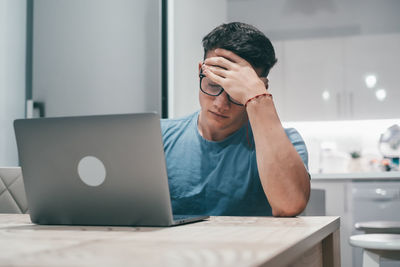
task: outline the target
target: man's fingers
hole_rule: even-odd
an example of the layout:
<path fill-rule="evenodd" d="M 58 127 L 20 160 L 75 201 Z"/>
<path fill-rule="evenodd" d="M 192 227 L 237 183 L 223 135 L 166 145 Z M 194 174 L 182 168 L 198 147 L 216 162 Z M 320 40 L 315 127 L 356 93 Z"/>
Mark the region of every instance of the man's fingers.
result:
<path fill-rule="evenodd" d="M 228 59 L 233 62 L 240 64 L 241 63 L 247 63 L 247 61 L 242 58 L 231 51 L 225 49 L 219 48 L 218 47 L 215 51 L 215 54 L 216 52 L 217 56 L 221 56 Z"/>
<path fill-rule="evenodd" d="M 226 70 L 220 67 L 212 66 L 203 65 L 203 70 L 207 70 L 207 69 L 212 71 L 215 74 L 224 78 L 226 78 L 228 73 L 228 70 Z"/>
<path fill-rule="evenodd" d="M 209 68 L 205 68 L 204 71 L 204 73 L 206 76 L 207 77 L 217 84 L 223 87 L 223 85 L 225 78 L 222 77 L 216 74 Z"/>
<path fill-rule="evenodd" d="M 232 69 L 232 68 L 234 65 L 234 63 L 227 59 L 223 57 L 211 57 L 204 60 L 204 63 L 211 66 L 217 66 L 221 67 L 225 69 Z"/>

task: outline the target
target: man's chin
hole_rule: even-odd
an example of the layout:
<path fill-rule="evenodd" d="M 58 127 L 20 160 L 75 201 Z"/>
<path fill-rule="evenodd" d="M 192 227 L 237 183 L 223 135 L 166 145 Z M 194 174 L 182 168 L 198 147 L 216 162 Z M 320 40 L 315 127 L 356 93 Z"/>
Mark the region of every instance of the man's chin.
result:
<path fill-rule="evenodd" d="M 224 121 L 231 119 L 229 118 L 230 117 L 216 112 L 210 111 L 207 112 L 210 114 L 207 114 L 211 117 L 212 117 L 213 120 Z"/>
<path fill-rule="evenodd" d="M 222 130 L 228 128 L 231 124 L 231 120 L 228 118 L 217 118 L 213 117 L 208 120 L 212 125 L 211 125 L 213 128 Z"/>

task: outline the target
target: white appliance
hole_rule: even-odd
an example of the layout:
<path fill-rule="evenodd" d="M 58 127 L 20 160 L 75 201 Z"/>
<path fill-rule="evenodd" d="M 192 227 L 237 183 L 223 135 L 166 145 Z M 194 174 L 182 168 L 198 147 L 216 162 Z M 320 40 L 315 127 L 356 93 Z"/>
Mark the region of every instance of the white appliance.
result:
<path fill-rule="evenodd" d="M 375 221 L 379 220 L 400 221 L 400 181 L 381 180 L 379 181 L 355 181 L 352 183 L 353 219 L 353 227 L 356 222 Z M 362 267 L 362 249 L 358 248 L 353 248 L 353 267 Z M 392 267 L 399 266 L 399 262 L 389 261 L 383 261 L 381 264 L 382 267 Z M 352 234 L 359 234 L 364 233 L 359 231 L 353 230 Z"/>

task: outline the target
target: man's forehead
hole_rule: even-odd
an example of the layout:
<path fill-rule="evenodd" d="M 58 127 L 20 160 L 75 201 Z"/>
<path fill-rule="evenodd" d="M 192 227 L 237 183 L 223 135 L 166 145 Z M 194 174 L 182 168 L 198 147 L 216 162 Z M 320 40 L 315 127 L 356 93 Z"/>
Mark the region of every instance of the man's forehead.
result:
<path fill-rule="evenodd" d="M 205 59 L 208 58 L 217 56 L 215 52 L 215 49 L 207 51 L 205 58 Z"/>

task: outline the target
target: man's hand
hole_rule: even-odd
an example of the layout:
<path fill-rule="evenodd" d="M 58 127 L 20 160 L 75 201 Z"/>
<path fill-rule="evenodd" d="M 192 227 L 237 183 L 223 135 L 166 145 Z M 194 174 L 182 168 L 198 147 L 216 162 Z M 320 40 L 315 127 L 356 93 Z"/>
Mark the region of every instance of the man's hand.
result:
<path fill-rule="evenodd" d="M 257 95 L 265 93 L 268 88 L 268 80 L 266 77 L 260 78 L 251 65 L 247 61 L 230 51 L 219 48 L 215 50 L 217 56 L 208 58 L 204 61 L 203 72 L 209 79 L 223 87 L 227 94 L 228 94 L 234 99 L 240 101 L 240 103 L 245 104 L 247 100 Z"/>

